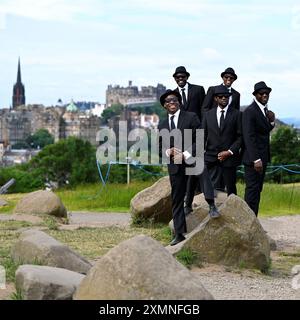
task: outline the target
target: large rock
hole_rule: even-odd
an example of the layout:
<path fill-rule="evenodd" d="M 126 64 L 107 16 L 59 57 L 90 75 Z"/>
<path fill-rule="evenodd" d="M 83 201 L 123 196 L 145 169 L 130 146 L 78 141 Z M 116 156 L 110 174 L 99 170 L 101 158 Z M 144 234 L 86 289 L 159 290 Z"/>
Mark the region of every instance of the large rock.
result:
<path fill-rule="evenodd" d="M 24 300 L 71 300 L 76 289 L 84 277 L 84 275 L 64 269 L 45 266 L 23 265 L 16 270 L 16 289 L 21 293 Z"/>
<path fill-rule="evenodd" d="M 256 217 L 253 212 L 242 199 L 234 195 L 230 195 L 220 208 L 221 217 L 217 219 L 210 219 L 208 215 L 197 228 L 195 228 L 187 237 L 187 239 L 176 246 L 167 249 L 175 255 L 181 250 L 185 248 L 197 253 L 202 261 L 219 264 L 241 267 L 256 268 L 262 270 L 268 269 L 270 262 L 270 247 L 269 240 L 259 221 Z"/>
<path fill-rule="evenodd" d="M 189 233 L 197 227 L 204 219 L 204 218 L 208 216 L 208 209 L 200 206 L 198 207 L 194 207 L 193 212 L 190 213 L 186 218 L 187 233 Z M 174 228 L 173 219 L 169 222 L 169 226 L 173 234 L 174 234 Z"/>
<path fill-rule="evenodd" d="M 158 180 L 156 183 L 140 192 L 133 197 L 130 204 L 133 221 L 141 219 L 152 219 L 156 222 L 169 222 L 172 217 L 171 194 L 171 189 L 168 175 Z"/>
<path fill-rule="evenodd" d="M 56 267 L 63 268 L 80 273 L 86 274 L 91 267 L 91 264 L 85 259 L 65 245 L 59 242 L 55 239 L 42 231 L 32 229 L 23 232 L 13 247 L 11 255 L 14 261 L 20 264 L 37 264 Z"/>
<path fill-rule="evenodd" d="M 204 219 L 204 218 L 208 216 L 209 210 L 209 206 L 204 197 L 203 193 L 202 193 L 200 194 L 199 194 L 194 197 L 193 206 L 193 212 L 192 212 L 186 217 L 187 233 L 189 233 L 197 227 Z M 218 208 L 226 201 L 227 197 L 227 193 L 222 192 L 218 191 L 215 191 L 215 203 Z M 173 220 L 169 221 L 169 226 L 172 232 L 173 233 L 174 233 L 174 229 Z"/>
<path fill-rule="evenodd" d="M 209 206 L 205 199 L 204 194 L 202 193 L 195 196 L 193 200 L 193 208 L 198 208 L 209 209 Z M 215 190 L 215 203 L 217 207 L 219 207 L 226 201 L 227 197 L 227 193 Z"/>
<path fill-rule="evenodd" d="M 191 272 L 176 260 L 160 243 L 153 239 L 144 235 L 140 235 L 123 242 L 111 250 L 98 261 L 91 269 L 88 274 L 79 286 L 74 296 L 75 300 L 138 300 L 155 300 L 194 299 L 198 300 L 209 299 L 214 299 L 202 285 L 198 275 Z"/>
<path fill-rule="evenodd" d="M 67 213 L 66 209 L 58 196 L 51 191 L 40 190 L 38 191 L 32 192 L 23 197 L 17 204 L 14 210 L 14 213 L 29 214 L 45 214 L 54 216 L 59 217 L 67 217 Z"/>

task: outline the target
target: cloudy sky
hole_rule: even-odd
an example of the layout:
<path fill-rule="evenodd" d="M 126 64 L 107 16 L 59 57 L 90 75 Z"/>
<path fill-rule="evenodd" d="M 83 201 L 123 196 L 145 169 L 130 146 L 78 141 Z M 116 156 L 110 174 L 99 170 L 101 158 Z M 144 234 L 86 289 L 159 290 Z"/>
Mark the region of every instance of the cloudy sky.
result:
<path fill-rule="evenodd" d="M 254 83 L 263 80 L 273 88 L 269 104 L 279 117 L 298 117 L 300 96 L 300 4 L 295 0 L 261 2 L 256 0 L 239 1 L 209 0 L 33 0 L 0 0 L 0 107 L 7 107 L 11 104 L 12 86 L 16 82 L 17 62 L 21 57 L 22 78 L 26 91 L 26 102 L 54 105 L 60 97 L 65 103 L 72 99 L 105 102 L 105 91 L 108 84 L 119 84 L 125 87 L 130 79 L 137 86 L 161 83 L 172 89 L 175 85 L 172 75 L 177 66 L 184 65 L 191 74 L 189 82 L 203 85 L 206 89 L 221 82 L 220 73 L 227 67 L 232 66 L 239 76 L 234 86 L 241 94 L 242 105 L 251 103 Z"/>

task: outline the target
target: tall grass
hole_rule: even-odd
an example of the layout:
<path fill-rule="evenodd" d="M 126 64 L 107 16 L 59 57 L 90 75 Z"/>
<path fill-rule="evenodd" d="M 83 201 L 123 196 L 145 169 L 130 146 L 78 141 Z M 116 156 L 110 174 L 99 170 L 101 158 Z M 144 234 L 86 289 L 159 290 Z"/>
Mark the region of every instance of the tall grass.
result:
<path fill-rule="evenodd" d="M 290 184 L 283 184 L 265 183 L 262 190 L 259 211 L 259 216 L 274 216 L 296 214 L 300 214 L 300 183 Z M 245 184 L 238 183 L 238 195 L 243 198 L 244 196 Z"/>
<path fill-rule="evenodd" d="M 94 184 L 82 185 L 70 190 L 65 189 L 65 190 L 56 191 L 56 193 L 61 199 L 68 210 L 73 211 L 83 210 L 92 211 L 105 211 L 110 212 L 115 211 L 124 212 L 128 212 L 130 207 L 130 202 L 134 195 L 153 184 L 153 181 L 144 181 L 142 182 L 133 182 L 128 185 L 126 184 L 108 184 L 104 187 L 100 184 Z"/>
<path fill-rule="evenodd" d="M 74 189 L 65 189 L 56 191 L 56 193 L 61 199 L 68 211 L 80 211 L 129 212 L 131 199 L 140 191 L 152 185 L 153 181 L 133 181 L 130 185 L 124 184 L 108 184 L 104 187 L 100 184 L 90 184 L 78 186 Z M 265 183 L 261 196 L 259 216 L 271 216 L 295 214 L 300 214 L 300 183 L 283 185 L 279 184 Z M 7 213 L 11 212 L 19 199 L 26 194 L 12 194 L 10 195 L 1 195 L 10 205 L 0 208 L 0 212 Z M 237 183 L 238 195 L 242 198 L 244 197 L 245 184 Z"/>

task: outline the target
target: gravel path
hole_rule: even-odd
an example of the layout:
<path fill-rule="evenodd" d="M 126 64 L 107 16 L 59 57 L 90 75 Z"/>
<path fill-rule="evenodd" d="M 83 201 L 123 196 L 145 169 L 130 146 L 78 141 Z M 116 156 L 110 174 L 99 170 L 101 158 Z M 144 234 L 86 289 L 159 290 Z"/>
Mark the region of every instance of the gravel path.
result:
<path fill-rule="evenodd" d="M 225 267 L 212 265 L 201 268 L 195 268 L 191 271 L 198 273 L 202 282 L 205 287 L 216 299 L 233 300 L 300 300 L 300 273 L 298 276 L 299 290 L 293 289 L 292 284 L 293 276 L 280 273 L 276 275 L 269 276 L 247 270 L 243 270 L 239 272 L 227 272 Z M 274 262 L 280 251 L 296 251 L 300 253 L 300 215 L 284 216 L 270 218 L 261 218 L 259 219 L 263 227 L 271 238 L 273 238 L 276 242 L 278 252 L 272 252 L 271 257 Z M 300 256 L 297 263 L 300 265 Z"/>

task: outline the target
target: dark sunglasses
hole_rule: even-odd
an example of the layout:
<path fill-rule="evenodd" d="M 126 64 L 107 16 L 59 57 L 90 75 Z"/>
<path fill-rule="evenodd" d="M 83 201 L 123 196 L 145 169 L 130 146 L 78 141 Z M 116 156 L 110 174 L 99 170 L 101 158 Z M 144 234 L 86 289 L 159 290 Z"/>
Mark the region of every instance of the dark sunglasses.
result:
<path fill-rule="evenodd" d="M 232 76 L 228 75 L 224 75 L 225 80 L 226 79 L 234 80 L 236 79 Z"/>
<path fill-rule="evenodd" d="M 226 94 L 222 95 L 217 95 L 217 97 L 221 99 L 222 98 L 229 98 L 230 95 L 224 95 Z"/>
<path fill-rule="evenodd" d="M 185 75 L 179 75 L 174 77 L 176 78 L 174 79 L 184 79 L 188 77 Z"/>
<path fill-rule="evenodd" d="M 165 99 L 165 103 L 173 103 L 171 102 L 175 103 L 180 101 L 176 98 L 171 98 L 169 99 Z"/>
<path fill-rule="evenodd" d="M 267 90 L 262 90 L 264 91 L 259 91 L 256 93 L 262 96 L 265 94 L 268 95 L 271 93 Z"/>

